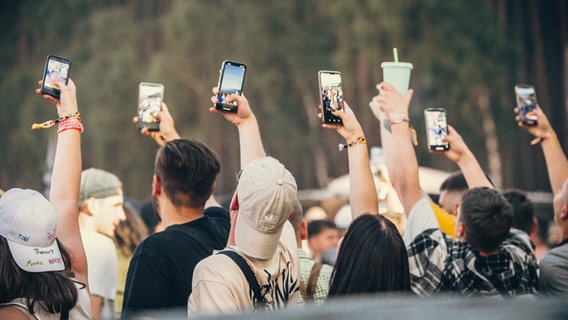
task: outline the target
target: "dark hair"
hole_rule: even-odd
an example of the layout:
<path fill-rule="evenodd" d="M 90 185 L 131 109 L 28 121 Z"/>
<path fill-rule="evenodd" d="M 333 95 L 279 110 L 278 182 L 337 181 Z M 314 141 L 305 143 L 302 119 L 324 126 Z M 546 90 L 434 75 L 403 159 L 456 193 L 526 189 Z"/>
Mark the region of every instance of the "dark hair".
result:
<path fill-rule="evenodd" d="M 332 274 L 329 296 L 341 296 L 355 294 L 400 291 L 410 291 L 409 263 L 406 248 L 402 238 L 395 225 L 386 218 L 378 214 L 364 214 L 353 221 L 349 227 L 343 239 Z"/>
<path fill-rule="evenodd" d="M 220 170 L 220 163 L 215 153 L 208 147 L 204 144 L 196 140 L 190 139 L 179 139 L 168 142 L 158 150 L 155 163 L 155 173 L 159 180 L 169 200 L 177 207 L 181 207 L 202 208 L 209 196 L 215 180 Z"/>
<path fill-rule="evenodd" d="M 479 251 L 490 252 L 496 250 L 505 239 L 510 231 L 513 218 L 513 211 L 512 207 L 506 199 L 496 190 L 485 187 L 481 188 L 474 188 L 466 191 L 462 197 L 459 216 L 467 232 L 466 239 L 467 243 Z"/>
<path fill-rule="evenodd" d="M 308 238 L 313 238 L 311 237 L 316 236 L 322 232 L 329 229 L 333 229 L 338 230 L 338 229 L 335 223 L 331 221 L 327 220 L 315 220 L 308 223 Z"/>
<path fill-rule="evenodd" d="M 534 215 L 534 208 L 533 204 L 531 200 L 527 198 L 526 194 L 520 190 L 514 189 L 510 189 L 503 193 L 503 195 L 508 202 L 512 205 L 513 211 L 513 216 L 512 227 L 513 227 L 526 232 L 529 236 L 532 230 Z"/>
<path fill-rule="evenodd" d="M 468 189 L 468 185 L 463 174 L 462 175 L 461 171 L 456 171 L 451 174 L 444 180 L 439 189 L 441 191 L 445 190 L 450 191 L 458 191 L 458 192 L 467 190 Z"/>
<path fill-rule="evenodd" d="M 125 202 L 123 206 L 126 218 L 118 224 L 115 230 L 114 237 L 117 247 L 124 254 L 128 256 L 132 255 L 139 243 L 149 235 L 148 229 L 135 207 L 130 202 Z"/>
<path fill-rule="evenodd" d="M 4 237 L 0 236 L 0 303 L 5 303 L 18 298 L 23 298 L 26 302 L 28 310 L 33 314 L 34 305 L 38 304 L 49 313 L 60 313 L 64 310 L 70 310 L 76 305 L 78 298 L 77 288 L 72 278 L 74 275 L 71 270 L 70 255 L 66 248 L 58 242 L 59 247 L 65 266 L 65 270 L 61 271 L 41 272 L 27 272 L 20 268 L 15 262 L 9 249 L 7 241 Z"/>

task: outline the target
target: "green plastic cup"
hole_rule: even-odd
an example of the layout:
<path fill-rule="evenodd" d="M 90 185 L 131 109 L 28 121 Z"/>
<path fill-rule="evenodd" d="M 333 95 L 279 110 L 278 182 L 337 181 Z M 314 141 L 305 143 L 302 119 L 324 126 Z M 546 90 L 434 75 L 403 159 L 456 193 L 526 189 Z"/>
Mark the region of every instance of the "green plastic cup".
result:
<path fill-rule="evenodd" d="M 394 87 L 395 87 L 400 94 L 404 95 L 408 92 L 411 73 L 413 67 L 412 63 L 404 62 L 384 62 L 380 65 L 383 70 L 383 81 L 390 83 Z"/>

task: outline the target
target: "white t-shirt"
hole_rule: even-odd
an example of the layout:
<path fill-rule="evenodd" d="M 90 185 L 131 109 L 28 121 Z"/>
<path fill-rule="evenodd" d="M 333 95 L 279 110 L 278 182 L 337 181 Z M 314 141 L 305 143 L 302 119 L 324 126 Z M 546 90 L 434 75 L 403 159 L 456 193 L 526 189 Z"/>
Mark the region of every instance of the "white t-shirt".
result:
<path fill-rule="evenodd" d="M 243 273 L 236 263 L 228 256 L 221 254 L 213 254 L 200 262 L 196 267 L 193 274 L 192 293 L 188 300 L 188 312 L 190 316 L 196 314 L 225 314 L 252 311 L 253 307 L 251 298 L 252 292 Z M 261 287 L 261 291 L 268 302 L 268 310 L 277 310 L 296 304 L 299 294 L 300 265 L 293 227 L 290 223 L 286 222 L 277 248 L 273 258 L 266 260 L 261 260 L 248 257 L 240 253 L 252 268 Z M 236 247 L 230 248 L 238 252 Z"/>
<path fill-rule="evenodd" d="M 416 237 L 426 230 L 434 228 L 440 228 L 429 199 L 427 197 L 423 197 L 423 198 L 416 202 L 409 212 L 407 221 L 405 234 L 403 239 L 406 246 L 408 247 Z"/>
<path fill-rule="evenodd" d="M 116 247 L 113 241 L 108 237 L 98 233 L 81 229 L 81 235 L 86 255 L 88 266 L 88 274 L 89 290 L 91 294 L 103 298 L 103 304 L 101 314 L 104 319 L 111 319 L 115 317 L 115 305 L 114 301 L 116 297 L 118 282 L 118 267 Z"/>

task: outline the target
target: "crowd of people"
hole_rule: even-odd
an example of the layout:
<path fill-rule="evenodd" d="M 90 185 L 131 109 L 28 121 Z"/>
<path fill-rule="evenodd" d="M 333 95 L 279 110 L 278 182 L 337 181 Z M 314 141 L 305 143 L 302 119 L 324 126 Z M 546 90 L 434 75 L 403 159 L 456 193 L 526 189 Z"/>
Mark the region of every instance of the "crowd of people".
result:
<path fill-rule="evenodd" d="M 379 293 L 427 297 L 445 293 L 469 297 L 540 299 L 544 297 L 568 297 L 568 161 L 553 129 L 539 106 L 532 113 L 538 119 L 537 126 L 526 126 L 517 115 L 518 124 L 536 137 L 542 148 L 554 197 L 554 219 L 560 230 L 561 243 L 546 253 L 534 250 L 539 228 L 531 202 L 520 190 L 497 191 L 456 129 L 450 125 L 445 140 L 451 149 L 440 152 L 460 168 L 441 185 L 439 199 L 435 201 L 420 188 L 417 157 L 413 146 L 409 112 L 413 89 L 403 96 L 386 81 L 377 85 L 378 93 L 369 104 L 379 126 L 388 177 L 406 217 L 402 228 L 380 212 L 380 191 L 376 187 L 363 128 L 347 102 L 332 114 L 342 119 L 342 125 L 324 124 L 324 128 L 336 131 L 345 140 L 349 167 L 349 223 L 340 228 L 325 215 L 311 219 L 319 213 L 304 211 L 297 197 L 297 185 L 293 174 L 275 157 L 266 155 L 255 114 L 245 96 L 233 94 L 226 101 L 238 103 L 237 113 L 211 109 L 237 128 L 241 160 L 237 186 L 229 207 L 224 209 L 213 196 L 220 163 L 214 150 L 198 140 L 180 137 L 165 103 L 156 117 L 160 120 L 158 133 L 142 129 L 142 134 L 150 136 L 161 146 L 156 154 L 151 193 L 153 207 L 161 222 L 147 227 L 138 209 L 124 199 L 122 182 L 115 174 L 93 167 L 82 172 L 80 142 L 81 125 L 73 80 L 66 84 L 59 81 L 61 99 L 43 95 L 57 107 L 59 128 L 49 201 L 35 190 L 12 188 L 0 196 L 0 319 L 129 319 L 137 315 L 181 308 L 190 316 L 278 310 L 309 304 L 324 304 L 335 299 L 357 295 Z M 218 88 L 213 89 L 212 103 L 217 103 Z"/>

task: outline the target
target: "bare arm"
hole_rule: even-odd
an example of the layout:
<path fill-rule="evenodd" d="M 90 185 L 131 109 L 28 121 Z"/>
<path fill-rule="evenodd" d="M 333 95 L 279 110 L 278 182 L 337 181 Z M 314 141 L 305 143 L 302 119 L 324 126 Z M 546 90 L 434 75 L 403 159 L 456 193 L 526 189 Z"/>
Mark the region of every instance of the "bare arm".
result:
<path fill-rule="evenodd" d="M 434 151 L 430 150 L 431 153 L 444 154 L 449 159 L 457 164 L 467 183 L 469 188 L 480 187 L 485 187 L 494 188 L 494 187 L 484 172 L 476 158 L 467 146 L 459 133 L 452 126 L 448 126 L 448 135 L 444 141 L 450 142 L 450 149 L 446 151 Z"/>
<path fill-rule="evenodd" d="M 258 123 L 256 118 L 251 109 L 247 99 L 243 96 L 233 94 L 226 99 L 227 102 L 237 101 L 238 107 L 238 111 L 235 113 L 225 112 L 215 109 L 214 107 L 210 108 L 211 112 L 222 114 L 226 120 L 234 124 L 238 129 L 239 135 L 240 153 L 241 169 L 245 168 L 250 162 L 258 158 L 266 157 L 266 154 L 262 142 Z M 214 88 L 213 92 L 215 95 L 211 99 L 214 103 L 218 103 L 217 98 L 218 88 Z"/>
<path fill-rule="evenodd" d="M 70 129 L 58 134 L 58 138 L 52 175 L 50 195 L 50 200 L 58 216 L 56 235 L 58 239 L 69 251 L 71 255 L 71 263 L 76 279 L 83 283 L 87 284 L 87 262 L 79 230 L 78 215 L 78 204 L 81 174 L 80 130 Z M 44 94 L 44 99 L 55 103 L 60 117 L 78 111 L 75 85 L 71 79 L 67 85 L 61 82 L 56 82 L 61 91 L 60 101 Z M 36 93 L 41 94 L 38 88 Z"/>
<path fill-rule="evenodd" d="M 568 161 L 559 141 L 550 123 L 540 107 L 537 104 L 537 108 L 530 113 L 536 115 L 538 123 L 536 126 L 527 126 L 522 123 L 519 114 L 519 109 L 515 107 L 516 119 L 519 126 L 523 128 L 536 137 L 534 141 L 535 143 L 540 142 L 545 159 L 551 186 L 554 195 L 561 191 L 563 183 L 568 179 Z"/>
<path fill-rule="evenodd" d="M 353 220 L 365 213 L 378 213 L 378 200 L 376 188 L 369 161 L 368 149 L 366 143 L 354 143 L 351 147 L 347 147 L 349 163 L 350 197 L 350 203 Z M 324 124 L 323 127 L 334 129 L 344 138 L 347 144 L 355 142 L 361 142 L 359 138 L 364 138 L 364 134 L 361 126 L 352 110 L 345 101 L 343 101 L 345 112 L 334 111 L 333 114 L 342 119 L 343 125 L 338 125 Z"/>
<path fill-rule="evenodd" d="M 412 142 L 409 125 L 408 121 L 384 121 L 390 118 L 398 117 L 398 115 L 408 117 L 408 108 L 413 94 L 413 90 L 409 90 L 405 96 L 401 96 L 390 84 L 383 82 L 377 86 L 380 92 L 379 96 L 374 97 L 370 104 L 371 109 L 379 121 L 382 121 L 381 126 L 381 139 L 386 159 L 386 163 L 393 186 L 397 192 L 407 215 L 409 214 L 411 208 L 424 196 L 419 184 L 418 163 Z"/>

